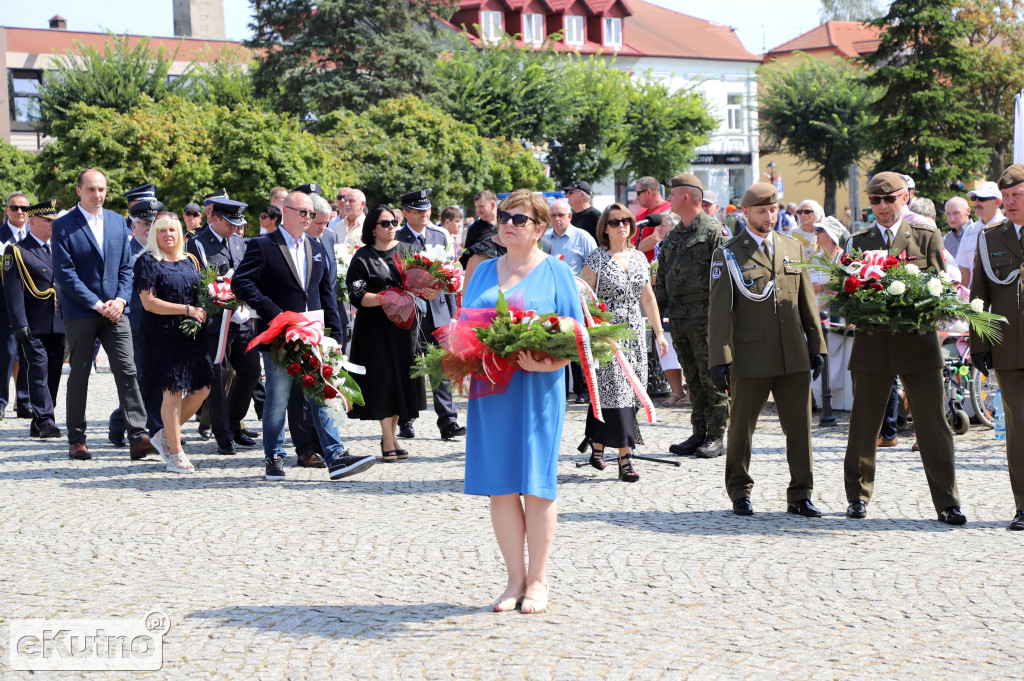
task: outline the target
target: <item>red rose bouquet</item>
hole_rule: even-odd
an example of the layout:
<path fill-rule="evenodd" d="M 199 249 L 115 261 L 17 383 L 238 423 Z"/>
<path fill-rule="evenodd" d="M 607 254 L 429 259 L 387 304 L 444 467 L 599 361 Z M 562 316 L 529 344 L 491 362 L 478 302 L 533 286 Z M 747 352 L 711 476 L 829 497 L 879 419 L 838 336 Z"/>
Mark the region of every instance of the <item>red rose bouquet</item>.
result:
<path fill-rule="evenodd" d="M 403 287 L 415 295 L 424 290 L 432 288 L 444 293 L 455 293 L 461 288 L 464 273 L 452 249 L 444 246 L 431 245 L 419 252 L 402 256 L 397 251 L 394 256 L 396 264 L 402 277 Z"/>
<path fill-rule="evenodd" d="M 343 420 L 346 413 L 355 405 L 364 404 L 360 388 L 349 372 L 361 374 L 365 372 L 362 367 L 348 363 L 336 341 L 326 335 L 322 321 L 312 320 L 299 312 L 282 312 L 273 319 L 268 329 L 251 341 L 247 351 L 263 343 L 271 343 L 271 356 L 275 364 L 282 367 L 299 382 L 305 395 L 328 408 L 334 417 Z"/>
<path fill-rule="evenodd" d="M 981 338 L 991 338 L 998 343 L 1002 336 L 999 323 L 1006 321 L 1004 317 L 978 309 L 960 297 L 956 286 L 945 271 L 937 273 L 922 269 L 908 260 L 905 252 L 897 257 L 882 251 L 868 251 L 858 254 L 844 254 L 834 263 L 819 256 L 807 265 L 830 276 L 824 288 L 836 294 L 822 306 L 831 313 L 843 317 L 848 325 L 867 331 L 883 328 L 893 333 L 929 333 L 937 330 L 939 326 L 964 317 L 973 331 Z"/>

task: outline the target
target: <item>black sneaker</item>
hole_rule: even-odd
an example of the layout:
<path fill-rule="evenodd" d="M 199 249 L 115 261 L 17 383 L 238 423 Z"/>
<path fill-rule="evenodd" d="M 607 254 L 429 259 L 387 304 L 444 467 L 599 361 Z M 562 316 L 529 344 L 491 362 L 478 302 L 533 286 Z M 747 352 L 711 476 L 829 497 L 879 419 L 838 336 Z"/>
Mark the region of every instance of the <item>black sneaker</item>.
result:
<path fill-rule="evenodd" d="M 364 457 L 351 456 L 346 454 L 340 457 L 328 466 L 329 476 L 331 480 L 339 480 L 343 478 L 355 475 L 369 468 L 375 464 L 376 460 L 375 456 L 362 456 Z"/>
<path fill-rule="evenodd" d="M 282 481 L 286 479 L 286 475 L 283 466 L 284 457 L 276 457 L 275 459 L 266 461 L 265 479 L 269 481 Z"/>

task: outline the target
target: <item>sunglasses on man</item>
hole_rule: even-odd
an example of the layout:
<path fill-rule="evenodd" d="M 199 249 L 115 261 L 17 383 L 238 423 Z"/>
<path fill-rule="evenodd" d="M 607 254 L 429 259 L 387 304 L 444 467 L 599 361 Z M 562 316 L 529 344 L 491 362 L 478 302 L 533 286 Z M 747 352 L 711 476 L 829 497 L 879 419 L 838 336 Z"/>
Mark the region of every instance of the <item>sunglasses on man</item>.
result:
<path fill-rule="evenodd" d="M 898 193 L 893 195 L 887 195 L 883 196 L 869 195 L 868 200 L 871 205 L 878 205 L 883 202 L 888 205 L 893 205 L 899 197 Z"/>

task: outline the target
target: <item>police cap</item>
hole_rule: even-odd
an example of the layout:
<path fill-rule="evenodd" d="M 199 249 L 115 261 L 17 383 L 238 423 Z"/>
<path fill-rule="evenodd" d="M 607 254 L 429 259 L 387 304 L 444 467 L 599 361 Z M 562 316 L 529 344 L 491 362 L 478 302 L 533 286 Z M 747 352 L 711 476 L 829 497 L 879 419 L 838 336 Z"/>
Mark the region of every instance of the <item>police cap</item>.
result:
<path fill-rule="evenodd" d="M 433 190 L 429 188 L 412 191 L 397 198 L 404 208 L 416 210 L 428 210 L 432 207 L 428 198 Z"/>
<path fill-rule="evenodd" d="M 58 215 L 58 211 L 56 207 L 56 200 L 51 199 L 33 205 L 28 207 L 26 213 L 28 217 L 42 217 L 51 219 L 55 219 Z"/>
<path fill-rule="evenodd" d="M 243 214 L 248 204 L 224 198 L 226 199 L 213 199 L 211 202 L 211 207 L 214 214 L 219 216 L 235 226 L 246 225 L 246 220 Z"/>
<path fill-rule="evenodd" d="M 129 208 L 129 215 L 133 218 L 137 218 L 143 220 L 151 221 L 155 219 L 156 215 L 164 210 L 164 204 L 158 200 L 152 199 L 148 199 L 140 201 Z"/>
<path fill-rule="evenodd" d="M 299 186 L 292 190 L 294 192 L 300 192 L 309 195 L 313 195 L 322 196 L 322 186 L 315 182 L 310 182 Z"/>
<path fill-rule="evenodd" d="M 209 204 L 218 199 L 227 199 L 229 198 L 228 194 L 224 188 L 221 188 L 203 196 L 203 200 L 204 206 Z"/>
<path fill-rule="evenodd" d="M 124 193 L 123 196 L 128 202 L 145 200 L 148 199 L 156 199 L 156 192 L 157 188 L 155 184 L 149 183 L 129 190 Z"/>

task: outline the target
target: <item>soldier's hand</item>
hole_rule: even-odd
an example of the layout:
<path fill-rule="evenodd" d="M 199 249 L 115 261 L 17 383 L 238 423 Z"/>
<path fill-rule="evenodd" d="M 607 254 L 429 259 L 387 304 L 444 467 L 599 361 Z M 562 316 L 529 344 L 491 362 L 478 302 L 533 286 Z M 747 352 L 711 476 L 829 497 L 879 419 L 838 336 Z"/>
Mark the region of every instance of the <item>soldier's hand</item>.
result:
<path fill-rule="evenodd" d="M 820 375 L 825 363 L 823 355 L 819 353 L 812 353 L 810 356 L 812 371 L 812 380 L 816 380 Z"/>
<path fill-rule="evenodd" d="M 972 363 L 979 371 L 987 376 L 991 373 L 992 365 L 992 354 L 989 352 L 980 352 L 978 353 L 972 353 Z"/>
<path fill-rule="evenodd" d="M 720 365 L 711 367 L 710 372 L 713 384 L 719 390 L 724 391 L 728 390 L 730 383 L 730 372 L 729 365 Z"/>
<path fill-rule="evenodd" d="M 29 326 L 24 326 L 14 329 L 13 330 L 13 335 L 17 342 L 21 344 L 26 344 L 32 339 L 32 335 Z"/>

